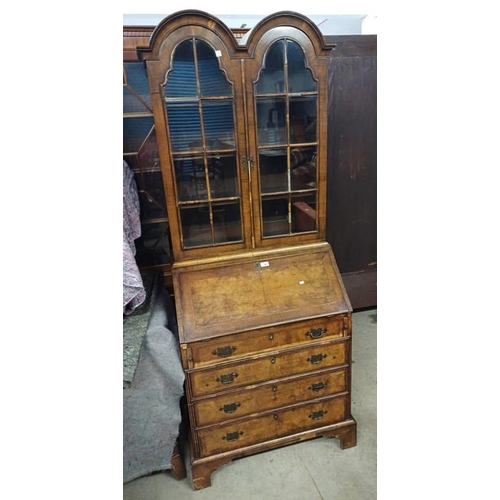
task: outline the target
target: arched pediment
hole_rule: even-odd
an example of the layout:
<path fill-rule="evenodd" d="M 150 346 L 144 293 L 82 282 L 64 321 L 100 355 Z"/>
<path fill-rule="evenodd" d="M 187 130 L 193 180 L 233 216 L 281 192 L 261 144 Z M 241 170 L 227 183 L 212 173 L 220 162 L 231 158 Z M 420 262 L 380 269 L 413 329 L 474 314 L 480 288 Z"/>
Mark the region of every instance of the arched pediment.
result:
<path fill-rule="evenodd" d="M 197 10 L 182 10 L 168 16 L 159 23 L 152 33 L 147 47 L 137 47 L 139 58 L 146 60 L 158 60 L 162 51 L 163 42 L 178 29 L 182 27 L 188 26 L 193 30 L 193 34 L 205 31 L 208 36 L 212 33 L 222 40 L 232 57 L 236 51 L 241 50 L 232 32 L 224 23 L 214 16 L 208 13 Z"/>
<path fill-rule="evenodd" d="M 292 11 L 281 11 L 263 18 L 246 36 L 243 46 L 250 57 L 253 57 L 258 42 L 268 33 L 274 29 L 281 29 L 284 33 L 289 28 L 295 28 L 309 39 L 314 47 L 316 56 L 328 56 L 330 52 L 335 46 L 335 44 L 327 44 L 322 34 L 316 25 L 310 19 L 303 15 Z"/>

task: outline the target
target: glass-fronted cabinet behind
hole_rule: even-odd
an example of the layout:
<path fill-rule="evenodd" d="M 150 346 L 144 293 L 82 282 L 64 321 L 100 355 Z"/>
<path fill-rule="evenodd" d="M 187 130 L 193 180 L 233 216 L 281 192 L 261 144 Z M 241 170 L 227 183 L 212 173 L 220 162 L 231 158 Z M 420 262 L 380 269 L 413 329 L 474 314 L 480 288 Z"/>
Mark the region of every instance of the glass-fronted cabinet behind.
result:
<path fill-rule="evenodd" d="M 142 269 L 163 269 L 167 274 L 172 261 L 169 229 L 159 152 L 156 137 L 156 133 L 146 67 L 143 62 L 125 62 L 123 66 L 123 158 L 133 171 L 137 186 L 140 204 L 141 230 L 141 236 L 135 241 L 137 265 Z"/>

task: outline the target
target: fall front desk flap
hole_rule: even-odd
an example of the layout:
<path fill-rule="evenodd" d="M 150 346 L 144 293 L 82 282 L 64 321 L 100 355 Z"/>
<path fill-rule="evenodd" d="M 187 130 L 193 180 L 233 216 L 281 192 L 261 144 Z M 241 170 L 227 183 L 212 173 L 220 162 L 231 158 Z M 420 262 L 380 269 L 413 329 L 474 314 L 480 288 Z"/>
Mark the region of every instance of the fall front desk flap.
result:
<path fill-rule="evenodd" d="M 259 252 L 229 261 L 184 265 L 173 268 L 173 277 L 178 319 L 180 342 L 186 343 L 254 329 L 306 319 L 343 313 L 353 311 L 346 293 L 330 246 L 325 243 L 274 252 Z"/>

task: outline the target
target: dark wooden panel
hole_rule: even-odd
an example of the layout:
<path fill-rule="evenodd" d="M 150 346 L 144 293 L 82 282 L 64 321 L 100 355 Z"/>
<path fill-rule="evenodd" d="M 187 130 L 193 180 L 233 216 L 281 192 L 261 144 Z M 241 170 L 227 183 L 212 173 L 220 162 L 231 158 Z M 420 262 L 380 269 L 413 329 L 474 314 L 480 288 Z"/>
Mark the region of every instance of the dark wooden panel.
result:
<path fill-rule="evenodd" d="M 345 35 L 343 36 L 325 36 L 325 40 L 330 44 L 335 44 L 334 57 L 340 57 L 365 56 L 376 56 L 377 46 L 377 35 Z"/>
<path fill-rule="evenodd" d="M 376 187 L 376 53 L 376 37 L 365 37 L 334 37 L 342 39 L 342 43 L 335 42 L 337 47 L 330 60 L 329 84 L 328 183 L 327 224 L 327 238 L 333 249 L 342 274 L 376 269 L 377 249 L 376 238 L 377 234 L 376 219 L 377 212 Z M 350 294 L 351 301 L 356 303 L 357 299 L 355 295 Z M 359 55 L 341 55 L 346 53 Z M 362 48 L 365 39 L 366 47 Z"/>
<path fill-rule="evenodd" d="M 354 273 L 348 273 L 341 275 L 348 295 L 350 299 L 353 310 L 356 310 L 373 307 L 377 306 L 377 270 Z"/>

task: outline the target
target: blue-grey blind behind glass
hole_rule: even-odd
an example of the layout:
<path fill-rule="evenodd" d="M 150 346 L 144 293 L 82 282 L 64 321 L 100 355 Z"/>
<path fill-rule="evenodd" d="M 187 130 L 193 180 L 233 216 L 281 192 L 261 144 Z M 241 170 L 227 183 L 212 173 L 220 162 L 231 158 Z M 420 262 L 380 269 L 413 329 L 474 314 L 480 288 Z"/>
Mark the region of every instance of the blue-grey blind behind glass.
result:
<path fill-rule="evenodd" d="M 210 141 L 227 139 L 228 135 L 234 137 L 234 122 L 232 102 L 232 87 L 219 67 L 214 50 L 204 42 L 196 40 L 198 63 L 198 73 L 200 82 L 201 96 L 198 92 L 196 85 L 196 72 L 192 40 L 186 40 L 177 47 L 173 62 L 173 68 L 168 75 L 165 90 L 169 127 L 173 152 L 192 150 L 201 150 L 202 145 L 201 138 L 200 115 L 198 103 L 204 97 L 227 97 L 228 100 L 218 101 L 219 105 L 207 107 L 204 103 L 203 121 L 206 139 Z M 194 98 L 191 102 L 174 103 L 171 98 Z"/>

